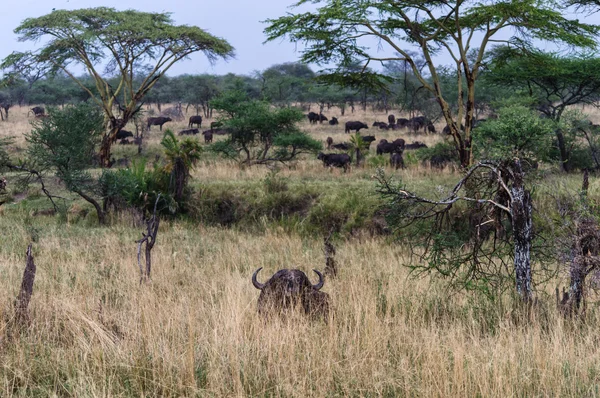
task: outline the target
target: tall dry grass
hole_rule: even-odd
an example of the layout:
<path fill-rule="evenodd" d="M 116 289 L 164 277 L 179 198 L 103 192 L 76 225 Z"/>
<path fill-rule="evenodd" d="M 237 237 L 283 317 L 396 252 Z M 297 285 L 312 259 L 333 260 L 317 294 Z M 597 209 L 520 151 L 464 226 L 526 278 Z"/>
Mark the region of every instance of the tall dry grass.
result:
<path fill-rule="evenodd" d="M 257 267 L 264 267 L 261 279 L 281 268 L 301 268 L 313 279 L 312 268 L 324 268 L 321 237 L 302 238 L 275 228 L 259 234 L 199 225 L 183 220 L 162 223 L 154 251 L 152 283 L 140 287 L 134 242 L 142 233 L 125 216 L 108 227 L 98 227 L 87 218 L 34 217 L 27 207 L 5 205 L 0 217 L 0 283 L 5 287 L 0 293 L 2 333 L 5 337 L 23 271 L 25 246 L 33 239 L 38 272 L 31 305 L 31 327 L 3 339 L 0 345 L 0 397 L 116 397 L 347 396 L 428 396 L 445 397 L 486 396 L 600 396 L 599 322 L 594 315 L 584 321 L 565 320 L 556 313 L 549 300 L 540 294 L 540 304 L 527 320 L 506 296 L 493 303 L 471 295 L 450 294 L 438 280 L 410 278 L 405 265 L 410 264 L 407 247 L 378 238 L 363 238 L 337 242 L 339 279 L 327 280 L 323 289 L 331 295 L 334 309 L 330 321 L 311 323 L 300 317 L 266 322 L 255 313 L 258 293 L 250 282 L 250 276 Z M 316 160 L 309 159 L 280 172 L 295 183 L 333 184 L 346 182 L 372 186 L 368 170 L 355 170 L 347 174 L 325 171 Z M 194 181 L 228 181 L 241 184 L 264 179 L 268 172 L 263 168 L 240 169 L 227 161 L 207 158 L 194 174 Z M 23 110 L 14 109 L 15 122 L 0 123 L 0 136 L 16 135 L 15 152 L 24 148 L 23 134 L 28 128 Z M 410 183 L 439 184 L 452 177 L 451 171 L 438 176 L 425 168 L 417 167 L 397 173 Z M 346 140 L 342 126 L 306 126 L 315 137 Z M 156 148 L 161 134 L 152 132 L 149 149 Z M 384 115 L 360 115 L 370 124 Z M 397 132 L 378 132 L 377 137 L 390 137 Z M 115 147 L 119 155 L 130 149 Z M 186 123 L 174 124 L 174 131 Z"/>
<path fill-rule="evenodd" d="M 335 309 L 329 323 L 310 323 L 300 317 L 266 322 L 256 314 L 257 291 L 250 284 L 250 275 L 255 268 L 264 267 L 263 278 L 278 269 L 297 267 L 307 272 L 324 266 L 320 240 L 306 240 L 273 231 L 260 236 L 178 222 L 163 224 L 155 251 L 152 284 L 140 286 L 133 242 L 140 231 L 119 225 L 108 228 L 89 228 L 34 219 L 21 224 L 17 215 L 0 218 L 0 227 L 5 231 L 0 261 L 5 324 L 20 281 L 24 262 L 22 253 L 33 229 L 40 239 L 34 247 L 38 271 L 31 308 L 32 323 L 29 329 L 2 343 L 1 394 L 6 397 L 19 396 L 316 396 L 597 396 L 600 371 L 597 324 L 566 323 L 552 310 L 538 311 L 532 320 L 525 321 L 506 303 L 491 304 L 465 296 L 450 296 L 435 281 L 410 279 L 403 265 L 408 262 L 405 246 L 390 246 L 378 239 L 339 243 L 340 278 L 326 281 L 324 289 L 331 295 Z"/>

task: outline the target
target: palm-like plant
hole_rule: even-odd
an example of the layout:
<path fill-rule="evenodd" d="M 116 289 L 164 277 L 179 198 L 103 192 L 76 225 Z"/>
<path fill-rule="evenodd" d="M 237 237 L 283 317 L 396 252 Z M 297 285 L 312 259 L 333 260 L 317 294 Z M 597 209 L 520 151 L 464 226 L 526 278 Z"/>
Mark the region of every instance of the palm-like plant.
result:
<path fill-rule="evenodd" d="M 178 203 L 183 199 L 183 195 L 190 172 L 200 158 L 202 148 L 198 142 L 188 138 L 182 141 L 178 140 L 169 128 L 165 133 L 161 143 L 165 150 L 165 154 L 167 161 L 163 169 L 172 176 L 169 186 L 169 191 Z"/>
<path fill-rule="evenodd" d="M 368 150 L 369 145 L 363 139 L 361 135 L 357 132 L 350 137 L 350 143 L 354 152 L 356 159 L 356 166 L 358 167 L 361 159 L 361 155 L 363 151 Z"/>

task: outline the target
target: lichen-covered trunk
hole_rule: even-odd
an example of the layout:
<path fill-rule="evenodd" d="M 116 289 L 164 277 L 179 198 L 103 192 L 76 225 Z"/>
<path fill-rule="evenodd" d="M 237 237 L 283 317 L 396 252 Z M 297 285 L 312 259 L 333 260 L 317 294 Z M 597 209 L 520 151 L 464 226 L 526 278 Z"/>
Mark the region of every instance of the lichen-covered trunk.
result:
<path fill-rule="evenodd" d="M 585 272 L 586 266 L 584 259 L 578 255 L 573 261 L 571 265 L 570 272 L 569 301 L 569 309 L 570 313 L 575 314 L 579 312 L 584 295 L 584 285 L 586 276 Z"/>
<path fill-rule="evenodd" d="M 523 174 L 520 162 L 517 158 L 513 163 L 514 180 L 511 192 L 512 196 L 511 211 L 513 233 L 514 245 L 514 267 L 517 293 L 525 301 L 530 301 L 532 297 L 531 274 L 531 247 L 533 236 L 531 194 L 524 188 Z"/>

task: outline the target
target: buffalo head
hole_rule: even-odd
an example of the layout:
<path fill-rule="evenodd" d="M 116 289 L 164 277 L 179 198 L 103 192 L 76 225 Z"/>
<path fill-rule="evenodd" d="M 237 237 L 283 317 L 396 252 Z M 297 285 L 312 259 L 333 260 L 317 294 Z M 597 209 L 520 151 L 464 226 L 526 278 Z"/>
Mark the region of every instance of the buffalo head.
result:
<path fill-rule="evenodd" d="M 325 293 L 318 291 L 324 286 L 324 279 L 322 274 L 318 270 L 313 270 L 319 277 L 319 282 L 315 284 L 311 283 L 307 275 L 302 271 L 295 269 L 284 269 L 277 271 L 266 283 L 261 283 L 257 280 L 257 276 L 262 267 L 255 271 L 252 277 L 252 282 L 255 288 L 261 290 L 258 302 L 258 310 L 261 315 L 267 315 L 270 313 L 280 313 L 300 305 L 302 309 L 308 315 L 327 318 L 329 306 L 329 296 Z"/>

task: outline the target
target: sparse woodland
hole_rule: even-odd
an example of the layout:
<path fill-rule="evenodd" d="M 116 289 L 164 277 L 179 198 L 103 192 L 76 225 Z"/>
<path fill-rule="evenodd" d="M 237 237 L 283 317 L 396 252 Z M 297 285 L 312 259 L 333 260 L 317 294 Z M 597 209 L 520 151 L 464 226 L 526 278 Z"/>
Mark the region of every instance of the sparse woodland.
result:
<path fill-rule="evenodd" d="M 599 27 L 568 19 L 568 10 L 596 12 L 595 2 L 500 2 L 332 1 L 320 1 L 321 8 L 265 22 L 266 40 L 286 39 L 306 45 L 298 63 L 279 64 L 251 75 L 166 75 L 166 68 L 199 50 L 212 60 L 235 55 L 229 43 L 198 28 L 176 26 L 169 15 L 107 9 L 61 10 L 22 22 L 15 32 L 25 41 L 51 35 L 56 38 L 31 53 L 14 53 L 3 61 L 0 94 L 0 304 L 0 397 L 402 396 L 600 396 L 600 356 L 598 352 L 600 253 L 600 87 L 596 74 Z M 262 266 L 260 285 L 280 269 L 302 269 L 327 305 L 320 317 L 308 317 L 301 310 L 267 317 L 257 311 L 259 293 L 251 277 Z M 373 36 L 394 51 L 389 58 L 361 45 L 362 36 Z M 534 38 L 578 51 L 550 53 L 531 48 Z M 438 65 L 432 53 L 448 51 L 452 65 Z M 368 127 L 348 135 L 346 123 L 360 121 Z M 71 62 L 83 64 L 85 76 L 71 73 Z M 314 63 L 335 64 L 333 69 L 318 71 Z M 119 41 L 125 31 L 134 41 Z"/>

